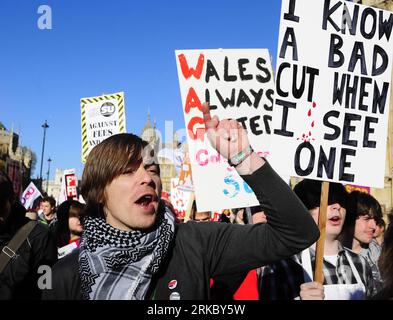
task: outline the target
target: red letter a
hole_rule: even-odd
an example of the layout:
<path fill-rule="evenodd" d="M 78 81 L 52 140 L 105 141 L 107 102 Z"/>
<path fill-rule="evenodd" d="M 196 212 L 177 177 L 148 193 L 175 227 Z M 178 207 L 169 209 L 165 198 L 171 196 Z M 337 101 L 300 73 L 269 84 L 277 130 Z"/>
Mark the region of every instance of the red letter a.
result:
<path fill-rule="evenodd" d="M 186 58 L 183 53 L 178 56 L 183 75 L 186 79 L 190 78 L 193 75 L 196 79 L 200 79 L 200 78 L 204 63 L 204 55 L 200 54 L 197 65 L 195 69 L 191 68 L 189 68 Z"/>
<path fill-rule="evenodd" d="M 195 91 L 191 86 L 188 93 L 185 104 L 185 113 L 187 114 L 189 113 L 191 108 L 195 108 L 196 106 L 202 113 L 202 106 L 200 100 L 197 95 Z"/>

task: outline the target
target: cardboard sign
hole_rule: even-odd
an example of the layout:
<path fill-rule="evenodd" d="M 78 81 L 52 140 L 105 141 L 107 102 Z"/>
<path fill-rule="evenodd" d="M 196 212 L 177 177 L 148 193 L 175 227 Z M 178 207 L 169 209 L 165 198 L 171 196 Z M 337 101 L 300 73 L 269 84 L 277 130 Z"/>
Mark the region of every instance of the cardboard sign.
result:
<path fill-rule="evenodd" d="M 205 101 L 210 103 L 211 115 L 218 115 L 220 119 L 232 118 L 238 120 L 248 132 L 250 142 L 254 150 L 261 155 L 266 157 L 269 153 L 274 87 L 273 74 L 268 49 L 248 49 L 230 50 L 218 49 L 216 50 L 192 50 L 176 51 L 176 57 L 179 81 L 191 163 L 198 211 L 209 211 L 258 205 L 258 201 L 250 187 L 243 181 L 237 173 L 217 151 L 212 148 L 206 137 L 202 111 L 201 106 Z"/>
<path fill-rule="evenodd" d="M 117 93 L 81 99 L 81 117 L 82 139 L 82 162 L 85 163 L 88 155 L 93 147 L 112 135 L 126 132 L 125 110 L 124 103 L 124 93 L 122 92 Z"/>
<path fill-rule="evenodd" d="M 187 210 L 189 206 L 190 200 L 193 199 L 192 194 L 193 194 L 193 190 L 189 188 L 182 188 L 179 184 L 179 178 L 172 178 L 171 181 L 171 188 L 170 199 L 171 203 L 174 207 L 176 216 L 180 219 L 184 219 L 186 215 Z"/>
<path fill-rule="evenodd" d="M 75 169 L 66 169 L 68 170 L 64 170 L 62 178 L 61 187 L 61 188 L 57 202 L 58 206 L 59 205 L 63 202 L 69 199 L 78 200 L 77 187 L 77 180 L 76 173 Z"/>
<path fill-rule="evenodd" d="M 66 192 L 67 198 L 77 198 L 77 188 L 76 190 L 77 184 L 77 179 L 75 173 L 71 173 L 66 175 L 65 176 Z"/>
<path fill-rule="evenodd" d="M 329 181 L 381 188 L 384 186 L 385 159 L 392 67 L 393 36 L 392 31 L 393 13 L 345 1 L 329 0 L 283 0 L 278 48 L 274 113 L 273 119 L 271 164 L 280 174 Z"/>
<path fill-rule="evenodd" d="M 24 206 L 26 210 L 30 209 L 33 205 L 34 201 L 39 197 L 42 196 L 40 192 L 33 182 L 30 182 L 30 183 L 23 193 L 20 200 L 22 205 Z"/>

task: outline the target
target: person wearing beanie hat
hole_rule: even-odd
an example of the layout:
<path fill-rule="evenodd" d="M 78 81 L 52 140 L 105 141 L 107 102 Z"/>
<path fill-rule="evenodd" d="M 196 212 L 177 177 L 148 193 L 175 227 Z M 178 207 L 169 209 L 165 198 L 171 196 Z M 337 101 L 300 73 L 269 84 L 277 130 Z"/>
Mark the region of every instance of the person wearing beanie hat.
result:
<path fill-rule="evenodd" d="M 323 270 L 324 281 L 323 285 L 313 281 L 313 272 L 315 264 L 315 243 L 300 254 L 294 256 L 290 259 L 282 260 L 264 268 L 260 278 L 260 295 L 263 300 L 293 299 L 312 300 L 353 300 L 364 299 L 375 294 L 371 270 L 365 259 L 352 251 L 344 247 L 339 240 L 339 236 L 342 230 L 349 201 L 348 193 L 342 184 L 330 182 L 329 191 L 326 224 L 326 237 L 324 247 Z M 304 179 L 293 188 L 295 193 L 303 203 L 310 213 L 317 225 L 318 222 L 322 181 Z"/>

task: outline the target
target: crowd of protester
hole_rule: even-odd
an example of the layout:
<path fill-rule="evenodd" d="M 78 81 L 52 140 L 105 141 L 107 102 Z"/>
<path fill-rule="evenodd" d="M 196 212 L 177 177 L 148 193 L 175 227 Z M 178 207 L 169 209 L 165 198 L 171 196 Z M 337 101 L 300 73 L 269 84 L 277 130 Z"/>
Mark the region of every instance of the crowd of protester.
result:
<path fill-rule="evenodd" d="M 0 170 L 0 299 L 202 299 L 225 300 L 242 299 L 259 300 L 318 300 L 393 299 L 393 271 L 392 216 L 383 212 L 379 202 L 370 194 L 358 191 L 348 192 L 342 184 L 330 182 L 326 224 L 326 236 L 323 258 L 323 283 L 314 281 L 315 257 L 315 244 L 319 237 L 318 222 L 322 182 L 304 179 L 291 188 L 276 174 L 267 161 L 251 151 L 232 165 L 254 191 L 260 204 L 254 207 L 224 210 L 219 221 L 212 221 L 211 211 L 198 212 L 194 202 L 187 222 L 179 220 L 170 202 L 160 199 L 161 189 L 160 170 L 152 152 L 143 152 L 149 145 L 133 134 L 119 134 L 108 138 L 93 149 L 84 168 L 81 190 L 86 204 L 70 199 L 57 205 L 53 197 L 43 197 L 38 207 L 27 212 L 19 201 L 8 176 Z M 237 155 L 239 150 L 232 147 L 242 141 L 241 151 L 250 148 L 245 131 L 236 121 L 211 118 L 206 108 L 204 114 L 206 127 L 212 130 L 209 137 L 212 146 L 225 157 L 230 159 Z M 47 266 L 53 269 L 51 287 L 39 287 L 40 266 Z M 226 137 L 218 128 L 236 129 L 236 137 Z"/>

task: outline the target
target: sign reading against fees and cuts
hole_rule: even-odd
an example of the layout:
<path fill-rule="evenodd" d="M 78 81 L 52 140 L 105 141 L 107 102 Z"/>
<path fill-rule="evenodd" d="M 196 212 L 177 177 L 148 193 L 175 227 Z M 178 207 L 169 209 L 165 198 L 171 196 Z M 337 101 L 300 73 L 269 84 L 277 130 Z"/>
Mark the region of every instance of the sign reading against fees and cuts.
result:
<path fill-rule="evenodd" d="M 271 164 L 280 174 L 327 181 L 380 188 L 384 187 L 384 177 L 388 120 L 391 85 L 393 41 L 393 13 L 347 1 L 327 0 L 283 0 L 278 46 L 275 99 L 272 136 L 272 151 Z"/>
<path fill-rule="evenodd" d="M 212 116 L 216 115 L 221 119 L 231 118 L 239 121 L 248 132 L 251 145 L 256 152 L 265 157 L 269 155 L 269 151 L 272 116 L 274 85 L 273 75 L 269 53 L 267 49 L 216 49 L 212 50 L 176 50 L 176 59 L 190 156 L 190 160 L 192 168 L 196 202 L 198 211 L 208 211 L 257 205 L 258 202 L 252 190 L 218 152 L 212 148 L 206 136 L 201 105 L 205 102 L 209 102 Z"/>
<path fill-rule="evenodd" d="M 124 103 L 124 93 L 122 92 L 81 99 L 81 118 L 82 140 L 82 162 L 85 163 L 88 155 L 93 147 L 112 135 L 126 132 L 125 108 Z"/>

